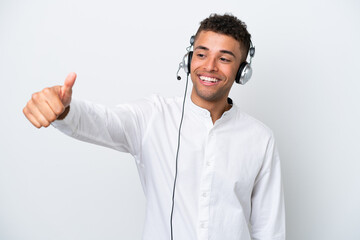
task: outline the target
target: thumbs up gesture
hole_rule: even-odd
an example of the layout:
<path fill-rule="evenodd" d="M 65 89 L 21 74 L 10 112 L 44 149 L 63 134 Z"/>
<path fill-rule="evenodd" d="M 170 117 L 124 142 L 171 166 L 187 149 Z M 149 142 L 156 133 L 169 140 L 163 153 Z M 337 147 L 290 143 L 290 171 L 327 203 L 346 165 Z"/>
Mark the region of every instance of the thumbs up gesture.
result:
<path fill-rule="evenodd" d="M 44 88 L 42 91 L 34 93 L 31 98 L 27 103 L 23 110 L 23 112 L 26 117 L 35 127 L 39 128 L 44 127 L 48 127 L 51 123 L 57 119 L 63 119 L 67 114 L 69 110 L 69 106 L 71 101 L 72 92 L 72 88 L 75 82 L 76 78 L 76 73 L 70 73 L 66 78 L 64 84 L 61 86 L 55 86 L 48 88 Z"/>

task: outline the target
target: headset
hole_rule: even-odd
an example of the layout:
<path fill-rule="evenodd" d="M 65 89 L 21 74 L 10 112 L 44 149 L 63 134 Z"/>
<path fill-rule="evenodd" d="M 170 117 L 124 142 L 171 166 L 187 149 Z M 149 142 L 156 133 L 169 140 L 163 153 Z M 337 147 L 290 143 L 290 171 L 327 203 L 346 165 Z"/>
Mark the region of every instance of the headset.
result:
<path fill-rule="evenodd" d="M 255 48 L 250 39 L 250 47 L 249 49 L 247 58 L 250 57 L 250 58 L 249 62 L 246 61 L 241 63 L 238 70 L 235 78 L 235 82 L 243 85 L 249 81 L 252 75 L 252 69 L 251 65 L 253 56 L 254 58 L 255 52 Z M 191 62 L 193 54 L 193 51 L 191 51 L 191 47 L 193 46 L 195 40 L 195 36 L 191 36 L 190 41 L 190 46 L 186 48 L 187 52 L 184 56 L 182 62 L 179 63 L 179 68 L 177 72 L 177 79 L 181 81 L 181 77 L 178 74 L 181 68 L 183 68 L 186 74 L 189 75 L 191 70 Z"/>

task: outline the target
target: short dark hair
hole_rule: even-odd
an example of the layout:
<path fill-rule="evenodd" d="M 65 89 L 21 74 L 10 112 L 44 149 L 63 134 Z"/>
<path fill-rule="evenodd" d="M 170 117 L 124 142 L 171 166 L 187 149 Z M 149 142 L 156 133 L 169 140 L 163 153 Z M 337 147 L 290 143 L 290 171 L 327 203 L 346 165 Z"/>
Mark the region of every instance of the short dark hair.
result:
<path fill-rule="evenodd" d="M 251 36 L 247 30 L 246 24 L 233 15 L 229 14 L 220 15 L 216 14 L 211 14 L 209 17 L 201 21 L 200 25 L 195 36 L 195 41 L 200 31 L 211 31 L 222 34 L 227 35 L 232 37 L 240 43 L 240 47 L 244 47 L 246 52 L 246 57 L 250 48 Z"/>

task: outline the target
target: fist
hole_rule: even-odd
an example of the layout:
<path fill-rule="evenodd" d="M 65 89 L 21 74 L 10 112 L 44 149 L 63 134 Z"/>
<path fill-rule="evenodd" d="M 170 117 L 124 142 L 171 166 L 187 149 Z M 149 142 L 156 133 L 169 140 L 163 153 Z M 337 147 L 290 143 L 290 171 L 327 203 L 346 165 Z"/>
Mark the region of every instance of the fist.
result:
<path fill-rule="evenodd" d="M 62 119 L 66 116 L 68 112 L 72 94 L 72 88 L 75 82 L 76 78 L 76 73 L 70 73 L 65 80 L 64 84 L 61 86 L 56 86 L 45 88 L 42 91 L 34 93 L 31 98 L 27 103 L 23 110 L 23 112 L 26 117 L 35 127 L 39 128 L 44 127 L 48 127 L 51 123 L 57 119 Z"/>

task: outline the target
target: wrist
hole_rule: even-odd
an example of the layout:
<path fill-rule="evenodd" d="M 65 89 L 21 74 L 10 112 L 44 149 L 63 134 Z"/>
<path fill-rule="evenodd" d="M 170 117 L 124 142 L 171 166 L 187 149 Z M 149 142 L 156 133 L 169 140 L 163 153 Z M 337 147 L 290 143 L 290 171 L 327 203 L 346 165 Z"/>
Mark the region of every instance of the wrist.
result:
<path fill-rule="evenodd" d="M 70 105 L 66 107 L 63 113 L 58 116 L 57 120 L 63 120 L 68 114 L 70 110 Z"/>

